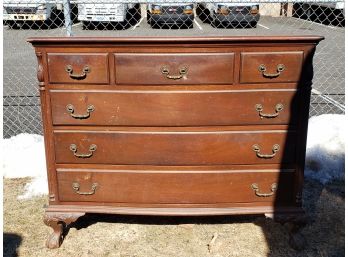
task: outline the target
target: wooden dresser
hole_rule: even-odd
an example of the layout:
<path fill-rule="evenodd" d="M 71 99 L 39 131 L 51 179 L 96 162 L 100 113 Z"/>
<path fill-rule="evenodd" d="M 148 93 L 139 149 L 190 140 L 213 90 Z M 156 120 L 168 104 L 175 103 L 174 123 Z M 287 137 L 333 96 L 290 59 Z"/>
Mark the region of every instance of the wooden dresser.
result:
<path fill-rule="evenodd" d="M 324 38 L 317 36 L 298 36 L 294 37 L 217 37 L 183 38 L 34 38 L 27 40 L 34 45 L 38 61 L 38 76 L 40 91 L 48 172 L 49 201 L 44 220 L 54 231 L 47 241 L 47 248 L 60 247 L 64 227 L 86 213 L 134 214 L 139 215 L 227 215 L 264 214 L 268 216 L 300 217 L 304 214 L 301 206 L 307 127 L 311 85 L 313 74 L 312 60 L 316 45 Z"/>

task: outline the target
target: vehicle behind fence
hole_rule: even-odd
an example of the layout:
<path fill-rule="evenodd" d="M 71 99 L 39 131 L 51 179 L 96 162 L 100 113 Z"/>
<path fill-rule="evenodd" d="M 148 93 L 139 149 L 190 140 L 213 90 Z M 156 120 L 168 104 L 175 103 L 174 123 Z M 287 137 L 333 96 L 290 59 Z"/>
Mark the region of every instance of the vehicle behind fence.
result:
<path fill-rule="evenodd" d="M 313 35 L 325 36 L 325 40 L 318 45 L 316 54 L 314 58 L 314 75 L 310 115 L 312 116 L 329 113 L 343 114 L 345 110 L 344 69 L 344 28 L 345 24 L 344 9 L 344 1 L 301 2 L 295 1 L 218 1 L 214 0 L 206 1 L 174 1 L 154 0 L 140 1 L 132 0 L 125 2 L 116 1 L 22 0 L 4 0 L 3 4 L 4 28 L 3 38 L 4 42 L 4 85 L 3 89 L 4 137 L 10 137 L 23 132 L 29 133 L 42 134 L 39 95 L 36 74 L 36 57 L 26 39 L 33 36 L 55 37 L 59 36 L 108 37 L 165 36 L 242 36 Z"/>

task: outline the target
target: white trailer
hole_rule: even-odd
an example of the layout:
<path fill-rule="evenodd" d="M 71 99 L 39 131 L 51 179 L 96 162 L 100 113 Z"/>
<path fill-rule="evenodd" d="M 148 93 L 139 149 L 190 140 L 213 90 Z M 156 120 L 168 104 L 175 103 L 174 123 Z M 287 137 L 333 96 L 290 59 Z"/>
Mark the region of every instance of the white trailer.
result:
<path fill-rule="evenodd" d="M 63 5 L 55 3 L 51 1 L 45 0 L 36 0 L 35 2 L 31 0 L 3 0 L 3 21 L 11 27 L 20 26 L 26 22 L 41 22 L 48 25 L 55 21 L 59 17 L 60 19 L 64 19 L 63 10 Z"/>
<path fill-rule="evenodd" d="M 82 22 L 84 27 L 87 28 L 92 23 L 110 23 L 112 22 L 123 23 L 132 22 L 128 20 L 137 16 L 141 17 L 140 16 L 140 4 L 109 3 L 103 3 L 101 4 L 97 3 L 92 4 L 78 4 L 78 20 Z"/>

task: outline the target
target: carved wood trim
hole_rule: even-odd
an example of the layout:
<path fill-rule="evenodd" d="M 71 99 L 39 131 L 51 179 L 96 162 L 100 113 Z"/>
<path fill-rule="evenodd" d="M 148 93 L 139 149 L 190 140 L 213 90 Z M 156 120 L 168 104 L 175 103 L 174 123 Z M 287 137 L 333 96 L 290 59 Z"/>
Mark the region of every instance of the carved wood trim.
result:
<path fill-rule="evenodd" d="M 42 56 L 43 58 L 42 52 L 35 52 L 37 57 L 38 64 L 37 73 L 37 78 L 39 82 L 39 90 L 45 90 L 44 75 L 43 63 Z"/>
<path fill-rule="evenodd" d="M 46 247 L 51 248 L 49 249 L 57 248 L 60 246 L 64 238 L 63 237 L 63 231 L 65 227 L 73 222 L 74 222 L 80 217 L 86 214 L 84 213 L 79 212 L 75 213 L 70 213 L 50 212 L 46 212 L 43 220 L 46 225 L 49 226 L 53 229 L 53 233 L 49 236 L 46 242 Z"/>

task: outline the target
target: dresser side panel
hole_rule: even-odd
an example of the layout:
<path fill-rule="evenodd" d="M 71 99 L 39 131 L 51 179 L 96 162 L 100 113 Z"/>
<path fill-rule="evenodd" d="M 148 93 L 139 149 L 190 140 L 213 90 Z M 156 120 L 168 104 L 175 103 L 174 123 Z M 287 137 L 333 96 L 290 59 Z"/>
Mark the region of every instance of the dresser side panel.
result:
<path fill-rule="evenodd" d="M 49 200 L 49 204 L 57 204 L 58 202 L 57 180 L 55 166 L 54 148 L 53 133 L 52 120 L 50 108 L 50 98 L 49 91 L 47 87 L 48 83 L 47 60 L 47 53 L 45 48 L 41 47 L 36 47 L 35 50 L 38 62 L 37 76 L 39 84 L 40 99 L 41 105 L 41 112 L 42 118 L 45 147 L 46 164 L 48 183 L 49 194 L 48 196 Z"/>

